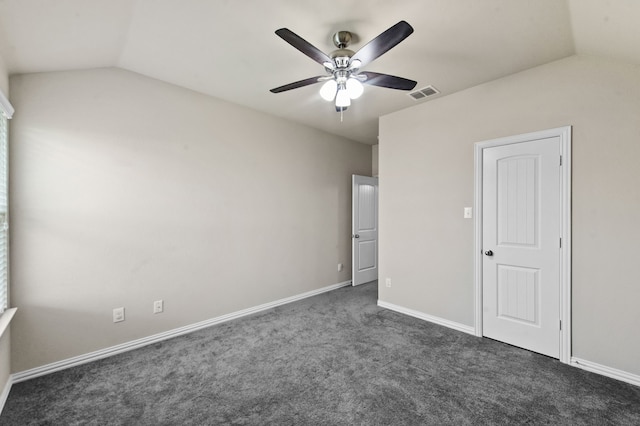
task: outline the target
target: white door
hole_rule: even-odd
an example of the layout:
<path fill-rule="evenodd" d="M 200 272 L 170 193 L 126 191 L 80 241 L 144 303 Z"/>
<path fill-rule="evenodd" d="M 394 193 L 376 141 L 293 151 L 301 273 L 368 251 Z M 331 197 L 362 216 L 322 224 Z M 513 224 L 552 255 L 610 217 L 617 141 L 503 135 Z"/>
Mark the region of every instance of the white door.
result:
<path fill-rule="evenodd" d="M 561 150 L 559 137 L 549 137 L 536 140 L 483 149 L 482 196 L 482 238 L 483 246 L 482 277 L 483 335 L 498 340 L 559 359 L 560 347 L 560 312 L 561 182 Z"/>
<path fill-rule="evenodd" d="M 352 285 L 358 285 L 378 279 L 378 178 L 353 175 L 352 182 Z"/>

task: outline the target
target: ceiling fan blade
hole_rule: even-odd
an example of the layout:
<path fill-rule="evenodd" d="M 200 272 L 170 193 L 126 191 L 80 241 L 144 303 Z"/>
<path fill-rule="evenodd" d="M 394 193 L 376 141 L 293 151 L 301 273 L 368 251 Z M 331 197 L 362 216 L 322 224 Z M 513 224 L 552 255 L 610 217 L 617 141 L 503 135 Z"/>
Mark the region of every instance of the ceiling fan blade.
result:
<path fill-rule="evenodd" d="M 275 31 L 276 34 L 291 45 L 318 63 L 323 64 L 326 62 L 332 62 L 330 57 L 290 30 L 286 28 L 282 28 Z"/>
<path fill-rule="evenodd" d="M 363 66 L 371 62 L 394 47 L 415 31 L 406 21 L 400 21 L 379 35 L 368 43 L 355 53 L 351 60 L 360 60 Z"/>
<path fill-rule="evenodd" d="M 391 75 L 372 72 L 368 71 L 364 72 L 360 72 L 359 75 L 364 75 L 368 78 L 362 82 L 366 84 L 382 87 L 401 90 L 412 90 L 416 86 L 417 82 L 412 80 L 399 77 Z"/>
<path fill-rule="evenodd" d="M 317 83 L 327 76 L 316 76 L 284 85 L 270 90 L 273 93 L 279 93 Z"/>

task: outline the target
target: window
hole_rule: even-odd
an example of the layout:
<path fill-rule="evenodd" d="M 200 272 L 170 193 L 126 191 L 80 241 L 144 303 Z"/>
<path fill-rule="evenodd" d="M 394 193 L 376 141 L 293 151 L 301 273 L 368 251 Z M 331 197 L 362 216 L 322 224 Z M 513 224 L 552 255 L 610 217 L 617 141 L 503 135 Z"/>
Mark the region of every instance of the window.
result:
<path fill-rule="evenodd" d="M 7 153 L 8 149 L 8 119 L 12 117 L 13 109 L 1 91 L 0 94 L 0 313 L 4 312 L 8 305 L 8 157 Z"/>
<path fill-rule="evenodd" d="M 7 211 L 8 213 L 7 198 L 7 155 L 8 119 L 4 114 L 0 113 L 0 314 L 7 308 L 8 298 L 8 232 Z"/>

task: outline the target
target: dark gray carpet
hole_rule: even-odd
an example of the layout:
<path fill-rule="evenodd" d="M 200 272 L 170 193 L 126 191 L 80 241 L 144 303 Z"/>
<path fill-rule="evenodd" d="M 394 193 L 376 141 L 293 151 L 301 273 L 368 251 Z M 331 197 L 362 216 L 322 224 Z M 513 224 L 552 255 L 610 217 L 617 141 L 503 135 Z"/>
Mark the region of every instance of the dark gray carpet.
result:
<path fill-rule="evenodd" d="M 640 425 L 640 388 L 565 365 L 555 360 L 488 339 L 481 339 L 376 307 L 377 288 L 370 284 L 354 288 L 345 288 L 106 359 L 14 385 L 0 419 L 1 425 L 208 425 L 227 424 L 250 425 L 438 425 L 493 424 Z"/>

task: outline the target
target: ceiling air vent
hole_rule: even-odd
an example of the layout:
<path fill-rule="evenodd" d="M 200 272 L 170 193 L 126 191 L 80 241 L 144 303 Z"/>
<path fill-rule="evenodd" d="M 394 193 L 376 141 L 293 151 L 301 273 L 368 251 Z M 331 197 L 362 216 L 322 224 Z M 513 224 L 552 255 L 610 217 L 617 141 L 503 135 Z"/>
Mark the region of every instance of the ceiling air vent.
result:
<path fill-rule="evenodd" d="M 430 85 L 423 88 L 414 91 L 409 93 L 408 95 L 412 97 L 415 101 L 420 100 L 437 94 L 440 93 L 436 88 Z"/>

